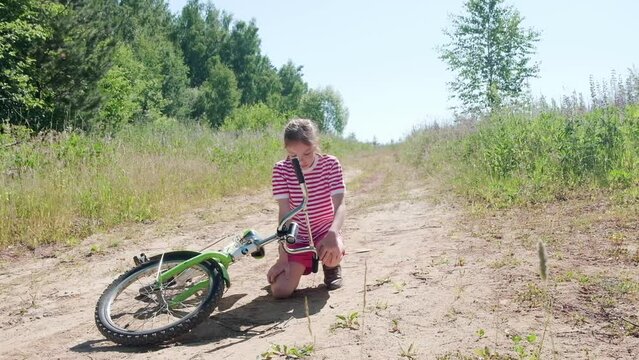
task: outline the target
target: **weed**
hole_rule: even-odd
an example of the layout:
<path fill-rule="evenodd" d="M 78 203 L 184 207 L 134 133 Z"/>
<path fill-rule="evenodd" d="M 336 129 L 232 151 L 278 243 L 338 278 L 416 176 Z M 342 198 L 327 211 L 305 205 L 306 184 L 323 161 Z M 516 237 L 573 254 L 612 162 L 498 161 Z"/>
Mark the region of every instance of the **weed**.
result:
<path fill-rule="evenodd" d="M 100 254 L 102 254 L 104 251 L 102 247 L 98 244 L 94 244 L 90 246 L 90 251 L 89 255 Z"/>
<path fill-rule="evenodd" d="M 403 358 L 406 358 L 410 360 L 414 360 L 417 359 L 417 349 L 415 348 L 413 343 L 412 343 L 407 347 L 409 348 L 404 349 L 402 345 L 400 343 L 400 352 L 399 356 Z"/>
<path fill-rule="evenodd" d="M 537 335 L 533 333 L 526 336 L 525 339 L 518 335 L 514 336 L 512 339 L 515 353 L 519 356 L 519 359 L 524 360 L 539 360 L 539 355 L 535 351 L 535 344 L 537 340 Z"/>
<path fill-rule="evenodd" d="M 624 260 L 629 258 L 630 254 L 628 249 L 619 247 L 615 247 L 615 248 L 607 250 L 608 256 L 616 260 Z"/>
<path fill-rule="evenodd" d="M 501 355 L 497 352 L 493 352 L 488 346 L 475 350 L 475 354 L 479 356 L 480 359 L 501 360 L 514 360 L 509 356 Z M 476 357 L 465 356 L 458 352 L 456 359 L 460 359 L 466 360 L 475 359 Z"/>
<path fill-rule="evenodd" d="M 439 257 L 431 259 L 431 266 L 435 267 L 438 266 L 443 265 L 447 265 L 449 264 L 449 260 L 447 257 L 443 256 L 439 256 Z"/>
<path fill-rule="evenodd" d="M 435 359 L 438 360 L 476 360 L 477 358 L 478 357 L 465 355 L 459 351 L 458 351 L 454 353 L 448 353 L 440 355 L 437 355 Z M 495 358 L 489 357 L 484 357 L 481 359 L 488 359 L 492 360 Z"/>
<path fill-rule="evenodd" d="M 406 285 L 406 283 L 405 281 L 402 281 L 398 282 L 393 282 L 394 292 L 396 294 L 403 292 Z"/>
<path fill-rule="evenodd" d="M 340 328 L 347 329 L 356 330 L 360 328 L 359 319 L 360 315 L 358 311 L 353 311 L 345 315 L 337 315 L 336 318 L 337 318 L 335 323 L 331 325 L 330 330 L 333 331 Z"/>
<path fill-rule="evenodd" d="M 38 301 L 40 290 L 41 283 L 40 285 L 32 275 L 30 278 L 29 287 L 28 294 L 27 292 L 28 298 L 24 299 L 22 296 L 18 295 L 22 302 L 22 306 L 18 309 L 17 314 L 19 315 L 23 315 L 27 313 L 29 309 L 38 308 Z"/>
<path fill-rule="evenodd" d="M 311 344 L 304 345 L 300 347 L 295 346 L 291 346 L 276 344 L 272 344 L 270 349 L 260 355 L 259 360 L 270 360 L 275 358 L 296 359 L 302 359 L 312 355 L 314 351 L 314 346 Z"/>
<path fill-rule="evenodd" d="M 544 243 L 540 241 L 538 244 L 538 252 L 540 271 L 540 275 L 543 281 L 547 279 L 547 256 L 545 247 Z"/>
<path fill-rule="evenodd" d="M 455 267 L 463 267 L 466 263 L 465 259 L 463 257 L 459 257 L 455 263 Z"/>
<path fill-rule="evenodd" d="M 308 330 L 309 332 L 310 337 L 314 339 L 313 333 L 312 330 L 312 326 L 309 308 L 307 295 L 304 298 L 304 303 L 305 315 L 307 319 Z"/>
<path fill-rule="evenodd" d="M 578 327 L 586 324 L 587 323 L 588 323 L 587 319 L 582 315 L 578 313 L 573 313 L 571 317 L 571 324 L 576 327 Z"/>
<path fill-rule="evenodd" d="M 458 315 L 461 315 L 462 313 L 462 312 L 451 306 L 445 315 L 445 317 L 451 319 L 449 320 L 454 321 L 457 319 Z"/>
<path fill-rule="evenodd" d="M 514 252 L 513 254 L 512 252 L 508 254 L 499 259 L 494 261 L 489 264 L 489 267 L 494 269 L 498 269 L 506 267 L 509 268 L 513 268 L 521 264 L 521 261 L 516 258 Z"/>
<path fill-rule="evenodd" d="M 623 245 L 625 239 L 625 235 L 623 233 L 619 232 L 614 232 L 609 238 L 611 242 L 614 246 L 619 246 Z"/>
<path fill-rule="evenodd" d="M 386 310 L 388 307 L 388 303 L 387 301 L 381 302 L 383 301 L 378 301 L 375 306 L 375 309 L 378 310 Z"/>
<path fill-rule="evenodd" d="M 399 319 L 392 319 L 391 322 L 391 327 L 389 331 L 389 332 L 394 333 L 401 333 L 401 332 L 399 328 Z"/>
<path fill-rule="evenodd" d="M 526 285 L 526 287 L 518 292 L 516 297 L 516 301 L 522 305 L 531 308 L 536 308 L 541 307 L 549 300 L 549 296 L 548 291 L 531 282 Z"/>
<path fill-rule="evenodd" d="M 570 282 L 574 280 L 583 285 L 591 283 L 593 279 L 587 275 L 573 270 L 569 270 L 564 273 L 559 274 L 554 277 L 557 282 Z"/>

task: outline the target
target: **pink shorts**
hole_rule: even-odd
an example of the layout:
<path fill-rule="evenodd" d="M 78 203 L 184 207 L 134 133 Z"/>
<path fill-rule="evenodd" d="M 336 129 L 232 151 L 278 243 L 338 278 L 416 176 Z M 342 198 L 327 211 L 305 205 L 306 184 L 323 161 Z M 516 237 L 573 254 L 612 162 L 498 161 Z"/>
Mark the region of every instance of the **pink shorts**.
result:
<path fill-rule="evenodd" d="M 305 270 L 303 275 L 309 275 L 312 271 L 312 262 L 313 254 L 309 252 L 307 253 L 298 254 L 292 255 L 294 254 L 288 254 L 288 260 L 296 262 L 301 264 L 305 266 Z M 306 243 L 296 243 L 292 245 L 288 245 L 290 249 L 295 249 L 304 247 L 309 245 Z M 319 250 L 319 245 L 321 241 L 315 241 L 315 245 Z M 346 253 L 343 251 L 342 256 Z"/>

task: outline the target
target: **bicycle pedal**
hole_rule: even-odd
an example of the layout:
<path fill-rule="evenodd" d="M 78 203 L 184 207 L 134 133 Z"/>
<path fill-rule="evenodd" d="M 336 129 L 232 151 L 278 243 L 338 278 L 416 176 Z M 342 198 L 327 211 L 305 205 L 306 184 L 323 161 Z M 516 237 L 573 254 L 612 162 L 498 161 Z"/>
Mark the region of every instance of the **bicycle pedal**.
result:
<path fill-rule="evenodd" d="M 138 266 L 145 263 L 149 261 L 149 260 L 145 254 L 143 253 L 142 253 L 138 256 L 134 256 L 133 259 L 135 265 Z"/>

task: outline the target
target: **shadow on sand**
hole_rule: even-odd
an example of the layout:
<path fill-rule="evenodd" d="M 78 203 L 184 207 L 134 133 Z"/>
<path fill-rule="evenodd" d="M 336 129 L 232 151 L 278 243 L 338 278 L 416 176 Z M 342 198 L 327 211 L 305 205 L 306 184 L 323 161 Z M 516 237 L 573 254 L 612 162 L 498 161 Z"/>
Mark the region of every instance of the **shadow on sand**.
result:
<path fill-rule="evenodd" d="M 256 336 L 269 336 L 283 331 L 287 322 L 294 318 L 306 318 L 305 296 L 308 300 L 308 310 L 309 316 L 318 313 L 326 304 L 329 298 L 329 294 L 325 286 L 321 285 L 317 287 L 296 290 L 290 298 L 281 300 L 276 300 L 269 294 L 258 296 L 248 303 L 234 308 L 233 305 L 248 294 L 236 294 L 223 297 L 214 313 L 189 333 L 177 338 L 175 342 L 165 345 L 149 347 L 136 347 L 120 346 L 105 339 L 89 340 L 71 347 L 69 350 L 80 353 L 107 352 L 134 353 L 147 353 L 173 346 L 177 343 L 186 346 L 196 346 L 228 339 L 237 340 L 206 351 L 213 352 L 246 341 Z M 268 290 L 268 286 L 263 289 Z"/>

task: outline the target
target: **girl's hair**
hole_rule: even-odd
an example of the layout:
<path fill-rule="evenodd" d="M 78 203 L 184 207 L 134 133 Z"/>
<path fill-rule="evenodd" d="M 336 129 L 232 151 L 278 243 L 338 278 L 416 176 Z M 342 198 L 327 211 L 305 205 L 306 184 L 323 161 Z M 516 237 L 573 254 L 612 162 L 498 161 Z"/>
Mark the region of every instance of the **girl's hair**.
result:
<path fill-rule="evenodd" d="M 314 148 L 316 152 L 320 152 L 320 147 L 319 131 L 314 122 L 308 119 L 292 119 L 287 124 L 284 131 L 284 141 L 285 147 L 294 142 L 301 142 Z"/>

